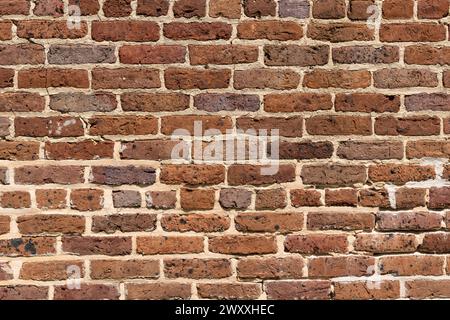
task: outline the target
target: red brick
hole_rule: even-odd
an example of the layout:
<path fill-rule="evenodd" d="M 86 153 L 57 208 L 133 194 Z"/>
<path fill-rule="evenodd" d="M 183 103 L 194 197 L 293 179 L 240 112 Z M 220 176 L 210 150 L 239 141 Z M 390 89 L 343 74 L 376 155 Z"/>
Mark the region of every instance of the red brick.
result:
<path fill-rule="evenodd" d="M 449 12 L 449 4 L 448 0 L 418 0 L 418 12 L 417 14 L 419 18 L 432 19 L 438 19 L 443 18 L 448 16 Z"/>
<path fill-rule="evenodd" d="M 395 136 L 399 135 L 412 136 L 417 136 L 438 135 L 440 132 L 440 120 L 438 117 L 420 116 L 408 117 L 402 118 L 398 118 L 390 116 L 382 116 L 375 119 L 375 133 L 379 135 L 388 135 Z"/>
<path fill-rule="evenodd" d="M 66 203 L 67 191 L 63 189 L 37 189 L 36 192 L 36 200 L 38 208 L 44 210 L 61 209 L 66 208 Z"/>
<path fill-rule="evenodd" d="M 131 237 L 106 237 L 84 236 L 67 236 L 62 238 L 62 250 L 67 253 L 79 255 L 106 255 L 110 256 L 119 255 L 126 255 L 131 253 L 132 248 Z"/>
<path fill-rule="evenodd" d="M 67 184 L 65 185 L 80 183 L 84 182 L 84 168 L 79 166 L 53 166 L 28 166 L 18 167 L 14 170 L 15 172 L 15 180 L 16 184 L 22 184 L 29 185 L 34 184 L 38 185 L 45 184 Z"/>
<path fill-rule="evenodd" d="M 344 18 L 346 14 L 346 7 L 345 0 L 319 0 L 313 2 L 312 14 L 314 18 L 323 19 L 335 19 Z"/>
<path fill-rule="evenodd" d="M 0 88 L 2 88 L 13 87 L 14 77 L 14 70 L 10 69 L 0 68 Z"/>
<path fill-rule="evenodd" d="M 132 12 L 131 1 L 133 0 L 105 0 L 103 4 L 103 11 L 106 17 L 122 17 L 129 16 Z"/>
<path fill-rule="evenodd" d="M 186 48 L 182 46 L 172 45 L 124 45 L 119 49 L 119 53 L 120 61 L 125 64 L 160 64 L 181 63 L 185 62 Z"/>
<path fill-rule="evenodd" d="M 256 191 L 255 210 L 273 210 L 285 208 L 287 204 L 286 199 L 286 191 L 282 189 L 265 189 Z"/>
<path fill-rule="evenodd" d="M 31 206 L 31 198 L 29 193 L 25 191 L 6 191 L 0 193 L 0 206 L 4 208 L 17 209 L 26 208 L 30 208 Z"/>
<path fill-rule="evenodd" d="M 419 252 L 434 253 L 450 253 L 450 233 L 445 233 L 439 232 L 441 233 L 429 233 L 424 236 L 422 243 L 419 248 Z"/>
<path fill-rule="evenodd" d="M 36 69 L 24 69 L 19 71 L 18 76 L 18 84 L 19 88 L 51 88 L 49 87 L 58 88 L 62 87 L 83 88 L 89 88 L 88 70 L 74 69 L 38 68 Z"/>
<path fill-rule="evenodd" d="M 401 185 L 411 181 L 423 181 L 435 178 L 435 172 L 432 166 L 409 165 L 393 164 L 386 164 L 384 165 L 371 165 L 369 168 L 369 179 L 375 182 L 383 181 L 384 182 L 391 182 L 397 185 Z"/>
<path fill-rule="evenodd" d="M 176 196 L 176 192 L 174 191 L 152 191 L 146 193 L 146 200 L 147 206 L 148 208 L 159 209 L 174 209 L 176 206 L 177 201 Z"/>
<path fill-rule="evenodd" d="M 374 39 L 374 31 L 368 28 L 367 24 L 345 23 L 324 23 L 314 22 L 309 24 L 307 34 L 310 39 L 334 42 L 359 41 L 369 41 Z"/>
<path fill-rule="evenodd" d="M 165 70 L 164 75 L 166 88 L 175 90 L 178 89 L 210 89 L 227 88 L 229 85 L 231 74 L 230 70 L 220 69 L 195 69 L 175 68 L 172 68 Z"/>
<path fill-rule="evenodd" d="M 92 183 L 107 185 L 122 185 L 126 184 L 131 185 L 151 185 L 155 182 L 156 176 L 154 168 L 145 166 L 96 166 L 92 167 L 92 174 L 90 179 Z"/>
<path fill-rule="evenodd" d="M 230 227 L 230 219 L 226 216 L 215 214 L 187 214 L 185 215 L 172 214 L 168 215 L 164 215 L 161 220 L 161 224 L 162 228 L 166 231 L 173 232 L 187 232 L 191 231 L 196 232 L 222 232 L 226 230 Z"/>
<path fill-rule="evenodd" d="M 285 21 L 267 20 L 262 21 L 244 21 L 239 23 L 237 27 L 237 34 L 240 39 L 251 40 L 261 39 L 285 41 L 290 40 L 300 40 L 303 36 L 303 31 L 302 26 L 292 21 Z"/>
<path fill-rule="evenodd" d="M 174 40 L 194 40 L 203 41 L 225 39 L 230 39 L 232 31 L 232 26 L 229 24 L 221 22 L 213 22 L 209 23 L 205 22 L 192 22 L 188 23 L 178 22 L 173 22 L 164 24 L 163 32 L 165 37 Z"/>
<path fill-rule="evenodd" d="M 0 265 L 0 280 L 4 281 L 6 280 L 10 280 L 14 278 L 13 271 L 9 263 L 1 262 Z"/>
<path fill-rule="evenodd" d="M 368 135 L 372 134 L 372 126 L 370 117 L 350 116 L 330 115 L 328 116 L 314 116 L 306 120 L 306 129 L 309 134 L 316 135 Z"/>
<path fill-rule="evenodd" d="M 223 209 L 245 209 L 249 207 L 251 203 L 252 192 L 248 190 L 244 189 L 232 188 L 222 189 L 221 188 L 219 202 Z"/>
<path fill-rule="evenodd" d="M 439 111 L 450 111 L 450 95 L 443 93 L 432 93 L 428 94 L 424 93 L 419 93 L 421 94 L 417 94 L 409 95 L 405 96 L 405 106 L 408 111 L 420 111 L 424 110 Z"/>
<path fill-rule="evenodd" d="M 26 215 L 18 218 L 17 223 L 19 230 L 22 234 L 51 234 L 80 234 L 84 232 L 85 228 L 85 219 L 84 217 L 72 215 L 73 216 L 63 215 Z"/>
<path fill-rule="evenodd" d="M 209 251 L 216 253 L 239 255 L 266 254 L 277 252 L 276 239 L 272 236 L 242 235 L 231 235 L 229 236 L 218 236 L 209 238 Z"/>
<path fill-rule="evenodd" d="M 416 141 L 408 141 L 406 148 L 406 154 L 408 158 L 422 158 L 426 157 L 435 158 L 444 158 L 450 156 L 450 144 L 446 141 L 422 140 Z"/>
<path fill-rule="evenodd" d="M 178 93 L 147 93 L 132 92 L 128 93 L 121 94 L 121 99 L 122 109 L 125 111 L 134 111 L 153 112 L 176 111 L 186 110 L 189 106 L 189 96 L 184 94 Z"/>
<path fill-rule="evenodd" d="M 357 192 L 357 190 L 353 189 L 326 189 L 325 194 L 325 201 L 326 205 L 331 206 L 356 206 L 358 201 Z"/>
<path fill-rule="evenodd" d="M 65 280 L 71 277 L 70 270 L 71 267 L 78 267 L 82 273 L 80 276 L 83 276 L 83 262 L 78 260 L 65 260 L 63 261 L 34 262 L 27 262 L 23 263 L 20 272 L 20 279 L 29 280 L 42 281 L 46 281 Z"/>
<path fill-rule="evenodd" d="M 329 47 L 327 46 L 308 46 L 286 45 L 281 46 L 277 45 L 266 45 L 264 48 L 264 52 L 265 64 L 269 66 L 307 66 L 324 65 L 328 63 Z"/>
<path fill-rule="evenodd" d="M 62 112 L 63 113 L 71 112 L 75 112 L 79 113 L 92 111 L 103 112 L 113 111 L 117 106 L 116 98 L 113 94 L 98 92 L 93 94 L 75 93 L 62 93 L 51 95 L 49 105 L 50 109 Z"/>
<path fill-rule="evenodd" d="M 409 64 L 414 64 L 429 65 L 438 64 L 443 65 L 450 64 L 450 47 L 437 47 L 425 45 L 416 45 L 414 46 L 409 46 L 405 48 L 405 62 Z"/>
<path fill-rule="evenodd" d="M 241 0 L 210 0 L 209 15 L 215 18 L 222 17 L 232 19 L 236 19 L 240 18 L 241 14 Z"/>
<path fill-rule="evenodd" d="M 189 53 L 191 65 L 201 65 L 216 64 L 220 65 L 239 64 L 256 62 L 258 58 L 258 47 L 254 46 L 236 45 L 189 45 Z"/>
<path fill-rule="evenodd" d="M 45 136 L 52 137 L 71 137 L 82 136 L 84 133 L 83 123 L 80 118 L 68 117 L 60 117 L 57 116 L 53 117 L 16 117 L 14 123 L 16 136 L 45 137 Z"/>
<path fill-rule="evenodd" d="M 12 39 L 12 23 L 8 21 L 3 21 L 1 22 L 0 23 L 0 40 L 5 41 L 3 40 L 8 40 Z"/>
<path fill-rule="evenodd" d="M 388 19 L 410 19 L 413 17 L 414 5 L 414 0 L 384 0 L 382 6 L 383 18 Z"/>
<path fill-rule="evenodd" d="M 163 16 L 168 14 L 169 4 L 169 0 L 158 0 L 152 1 L 142 0 L 138 0 L 137 5 L 137 9 L 136 11 L 138 15 L 151 16 L 157 17 L 159 16 Z"/>
<path fill-rule="evenodd" d="M 269 281 L 264 284 L 268 299 L 275 300 L 327 300 L 331 298 L 331 284 L 329 281 L 321 280 L 316 280 L 312 281 Z"/>
<path fill-rule="evenodd" d="M 373 281 L 369 280 L 367 281 L 339 282 L 334 282 L 335 299 L 340 300 L 379 300 L 396 299 L 400 298 L 400 285 L 399 281 L 389 280 L 379 280 Z"/>
<path fill-rule="evenodd" d="M 169 184 L 177 184 L 200 185 L 219 184 L 224 182 L 225 176 L 225 168 L 220 165 L 164 165 L 161 170 L 161 174 L 160 178 L 162 183 Z"/>
<path fill-rule="evenodd" d="M 97 68 L 92 71 L 92 87 L 95 89 L 119 89 L 142 88 L 148 89 L 149 88 L 158 88 L 162 85 L 159 76 L 159 71 L 155 69 L 131 68 L 103 69 Z"/>
<path fill-rule="evenodd" d="M 3 65 L 26 64 L 31 64 L 29 65 L 38 64 L 43 64 L 45 60 L 45 49 L 42 45 L 34 44 L 13 44 L 11 45 L 0 45 L 0 64 Z"/>
<path fill-rule="evenodd" d="M 16 22 L 17 30 L 17 37 L 29 39 L 31 38 L 38 39 L 50 39 L 54 38 L 65 39 L 73 39 L 82 38 L 86 36 L 88 27 L 85 21 L 80 21 L 80 28 L 69 28 L 67 21 L 57 20 L 19 20 Z"/>
<path fill-rule="evenodd" d="M 367 20 L 374 12 L 373 13 L 373 9 L 369 8 L 374 4 L 374 0 L 350 0 L 349 4 L 348 5 L 347 16 L 352 20 Z"/>
<path fill-rule="evenodd" d="M 202 115 L 188 115 L 176 116 L 165 116 L 161 118 L 161 133 L 167 135 L 177 134 L 190 135 L 206 134 L 209 130 L 211 135 L 216 134 L 211 132 L 212 130 L 218 130 L 222 133 L 226 133 L 226 130 L 232 128 L 232 122 L 230 116 Z M 197 127 L 201 132 L 194 131 L 195 127 L 197 122 Z"/>
<path fill-rule="evenodd" d="M 261 294 L 261 289 L 259 284 L 243 283 L 214 283 L 210 284 L 206 283 L 197 284 L 197 291 L 199 296 L 203 298 L 214 299 L 240 300 L 244 300 L 257 299 Z"/>
<path fill-rule="evenodd" d="M 183 188 L 180 192 L 180 200 L 181 208 L 186 211 L 199 210 L 211 210 L 214 208 L 215 196 L 215 189 L 189 189 Z"/>
<path fill-rule="evenodd" d="M 373 46 L 348 46 L 344 47 L 333 48 L 332 53 L 334 62 L 344 64 L 357 64 L 368 63 L 372 64 L 385 63 L 394 63 L 399 61 L 399 50 L 397 47 L 391 46 L 371 47 Z"/>
<path fill-rule="evenodd" d="M 346 234 L 307 234 L 303 235 L 288 235 L 284 243 L 285 249 L 287 252 L 294 253 L 299 253 L 317 255 L 327 254 L 334 253 L 344 253 L 348 252 L 348 240 Z"/>
<path fill-rule="evenodd" d="M 388 233 L 384 234 L 366 233 L 361 233 L 356 236 L 356 240 L 354 244 L 354 249 L 357 251 L 364 251 L 376 254 L 383 253 L 405 253 L 414 252 L 418 246 L 418 242 L 415 235 L 413 234 Z"/>
<path fill-rule="evenodd" d="M 239 94 L 229 93 L 222 94 L 220 93 L 202 93 L 194 96 L 194 105 L 197 109 L 206 111 L 210 112 L 229 111 L 239 110 L 240 111 L 257 111 L 260 107 L 260 101 L 258 96 L 256 95 Z"/>
<path fill-rule="evenodd" d="M 438 209 L 450 208 L 450 187 L 434 187 L 429 189 L 429 208 Z"/>
<path fill-rule="evenodd" d="M 375 87 L 380 88 L 398 88 L 421 87 L 436 87 L 438 83 L 437 73 L 428 70 L 420 69 L 398 69 L 394 68 L 392 69 L 383 69 L 375 71 L 373 75 L 374 83 Z"/>
<path fill-rule="evenodd" d="M 306 165 L 302 167 L 301 177 L 304 184 L 313 185 L 342 186 L 351 186 L 360 183 L 365 183 L 367 176 L 366 169 L 364 166 L 346 165 Z"/>
<path fill-rule="evenodd" d="M 64 13 L 64 4 L 62 0 L 37 0 L 33 12 L 35 15 L 40 16 L 48 16 L 59 17 L 63 15 Z"/>
<path fill-rule="evenodd" d="M 226 259 L 166 259 L 164 262 L 164 273 L 167 278 L 179 278 L 202 279 L 217 279 L 229 277 L 232 273 L 230 260 Z"/>
<path fill-rule="evenodd" d="M 321 206 L 322 204 L 321 198 L 321 194 L 319 191 L 312 189 L 295 189 L 290 191 L 291 202 L 292 206 L 296 207 L 309 206 Z"/>
<path fill-rule="evenodd" d="M 55 286 L 54 291 L 54 299 L 57 300 L 118 300 L 120 295 L 119 289 L 116 285 L 98 284 L 81 284 L 80 289 L 78 290 L 71 290 L 67 285 L 59 286 Z"/>
<path fill-rule="evenodd" d="M 130 279 L 153 278 L 157 278 L 159 275 L 159 262 L 156 260 L 144 260 L 141 259 L 137 260 L 94 260 L 90 262 L 91 271 L 89 276 L 93 279 Z"/>
<path fill-rule="evenodd" d="M 107 135 L 145 135 L 156 134 L 158 130 L 158 122 L 156 118 L 149 116 L 119 116 L 115 117 L 111 116 L 101 116 L 97 117 L 89 118 L 89 134 L 102 136 Z"/>
<path fill-rule="evenodd" d="M 298 112 L 309 111 L 328 110 L 332 108 L 331 96 L 327 94 L 301 93 L 291 93 L 287 94 L 284 93 L 280 94 L 269 94 L 264 97 L 264 110 L 268 112 Z"/>
<path fill-rule="evenodd" d="M 81 15 L 96 15 L 100 9 L 100 5 L 98 0 L 69 0 L 69 5 L 79 5 Z"/>
<path fill-rule="evenodd" d="M 313 257 L 308 259 L 308 277 L 318 277 L 325 278 L 329 277 L 362 276 L 369 276 L 373 274 L 375 269 L 375 258 L 364 256 L 342 256 L 340 257 Z"/>
<path fill-rule="evenodd" d="M 416 22 L 412 23 L 400 23 L 382 24 L 380 28 L 380 40 L 383 42 L 433 42 L 445 40 L 446 33 L 444 25 L 431 23 L 419 23 Z"/>
<path fill-rule="evenodd" d="M 28 0 L 2 0 L 0 3 L 0 15 L 28 15 L 30 10 L 30 1 Z"/>
<path fill-rule="evenodd" d="M 280 159 L 322 159 L 331 158 L 333 154 L 333 146 L 331 142 L 293 142 L 281 141 L 279 144 L 279 155 L 278 155 Z"/>
<path fill-rule="evenodd" d="M 52 255 L 56 254 L 56 238 L 52 237 L 22 237 L 24 238 L 4 239 L 0 240 L 0 256 L 20 257 L 24 257 L 45 255 Z"/>
<path fill-rule="evenodd" d="M 273 130 L 279 130 L 279 135 L 287 137 L 301 137 L 303 133 L 303 118 L 298 116 L 294 116 L 286 118 L 276 117 L 259 117 L 255 118 L 245 117 L 240 117 L 236 119 L 236 128 L 246 131 L 252 130 L 256 130 L 258 132 L 261 130 L 267 130 L 267 133 L 269 133 Z"/>
<path fill-rule="evenodd" d="M 431 275 L 437 276 L 442 275 L 443 271 L 444 261 L 443 257 L 436 256 L 418 255 L 407 255 L 403 256 L 389 256 L 381 257 L 379 261 L 380 274 L 391 274 L 399 276 Z"/>
<path fill-rule="evenodd" d="M 403 157 L 403 145 L 401 142 L 379 141 L 370 141 L 366 142 L 360 141 L 344 141 L 339 144 L 337 151 L 337 155 L 341 158 L 352 160 L 367 160 L 378 159 L 382 160 L 393 159 L 397 159 L 401 160 Z"/>
<path fill-rule="evenodd" d="M 110 142 L 98 142 L 91 140 L 84 140 L 86 141 L 74 142 L 57 142 L 53 143 L 47 142 L 45 145 L 45 154 L 47 159 L 58 160 L 74 159 L 81 160 L 95 160 L 105 158 L 113 158 L 114 143 Z"/>
<path fill-rule="evenodd" d="M 269 88 L 277 90 L 294 89 L 299 85 L 300 77 L 295 71 L 287 69 L 285 70 L 275 70 L 264 68 L 266 69 L 259 69 L 239 70 L 235 71 L 234 76 L 234 88 L 239 90 L 249 88 L 258 89 Z"/>
<path fill-rule="evenodd" d="M 3 300 L 43 300 L 48 299 L 48 291 L 49 291 L 48 287 L 41 286 L 27 285 L 17 285 L 15 286 L 0 286 L 0 299 Z"/>
<path fill-rule="evenodd" d="M 264 175 L 264 169 L 268 169 L 268 167 L 261 166 L 245 165 L 231 165 L 228 170 L 228 181 L 229 185 L 244 185 L 248 184 L 253 185 L 268 185 L 278 183 L 289 182 L 294 181 L 295 177 L 295 170 L 294 166 L 290 165 L 280 165 L 277 169 L 276 173 L 272 175 Z M 269 168 L 270 170 L 275 168 Z"/>
<path fill-rule="evenodd" d="M 155 22 L 147 21 L 92 21 L 92 39 L 96 41 L 127 41 L 138 42 L 157 41 L 159 38 L 159 27 Z"/>
<path fill-rule="evenodd" d="M 244 10 L 244 14 L 249 17 L 260 18 L 258 17 L 267 16 L 275 16 L 276 10 L 276 2 L 273 0 L 244 0 L 243 5 Z"/>
<path fill-rule="evenodd" d="M 237 268 L 237 272 L 239 279 L 294 279 L 303 277 L 303 272 L 302 270 L 305 264 L 303 259 L 299 257 L 285 257 L 283 258 L 243 258 L 238 260 Z"/>
<path fill-rule="evenodd" d="M 371 77 L 370 72 L 363 70 L 340 70 L 338 69 L 334 70 L 316 69 L 316 70 L 306 73 L 303 80 L 303 85 L 309 88 L 317 89 L 320 88 L 339 88 L 348 89 L 365 88 L 369 86 L 371 81 Z"/>
<path fill-rule="evenodd" d="M 92 220 L 92 231 L 96 233 L 103 232 L 108 234 L 112 234 L 117 231 L 126 232 L 149 231 L 153 231 L 156 227 L 156 215 L 152 214 L 118 214 L 116 215 L 94 216 Z"/>
<path fill-rule="evenodd" d="M 170 236 L 172 237 L 164 236 L 154 236 L 152 237 L 137 237 L 137 249 L 136 249 L 139 254 L 149 255 L 156 254 L 173 254 L 194 253 L 198 253 L 203 251 L 203 237 L 191 237 Z"/>
<path fill-rule="evenodd" d="M 396 191 L 396 209 L 412 209 L 416 207 L 423 207 L 427 204 L 425 202 L 426 191 L 425 189 L 413 188 L 401 188 Z"/>
<path fill-rule="evenodd" d="M 243 232 L 262 232 L 273 233 L 277 232 L 282 233 L 287 233 L 302 230 L 303 226 L 304 217 L 302 213 L 264 213 L 241 213 L 236 216 L 235 220 L 236 230 Z"/>
<path fill-rule="evenodd" d="M 10 230 L 10 217 L 6 216 L 0 216 L 0 235 L 2 235 L 8 233 Z"/>
<path fill-rule="evenodd" d="M 386 208 L 390 208 L 391 206 L 388 193 L 385 189 L 361 189 L 359 193 L 359 203 L 361 206 L 374 207 Z"/>
<path fill-rule="evenodd" d="M 400 96 L 387 95 L 372 93 L 354 93 L 352 94 L 337 94 L 336 96 L 335 105 L 336 111 L 361 112 L 369 113 L 373 112 L 377 112 L 381 113 L 386 112 L 398 112 L 400 108 Z"/>
<path fill-rule="evenodd" d="M 6 141 L 0 141 L 0 159 L 5 160 L 15 161 L 28 160 L 35 160 L 39 158 L 39 143 L 35 142 L 30 142 L 22 141 L 24 142 Z"/>
<path fill-rule="evenodd" d="M 99 189 L 76 189 L 71 191 L 70 198 L 71 208 L 75 210 L 82 211 L 94 211 L 101 210 L 103 207 L 104 198 L 103 197 L 103 190 Z"/>
<path fill-rule="evenodd" d="M 385 231 L 391 231 L 395 230 L 402 231 L 417 231 L 436 230 L 441 228 L 442 217 L 440 214 L 431 212 L 397 212 L 393 213 L 387 212 L 384 212 L 377 214 L 377 229 Z"/>
<path fill-rule="evenodd" d="M 160 300 L 189 299 L 191 295 L 191 285 L 186 283 L 166 282 L 162 282 L 158 283 L 145 283 L 141 284 L 137 283 L 127 283 L 125 289 L 126 287 L 126 295 L 127 299 L 132 300 Z"/>
<path fill-rule="evenodd" d="M 206 0 L 177 0 L 174 4 L 173 9 L 174 17 L 179 18 L 183 17 L 185 18 L 200 17 L 204 17 L 206 14 Z"/>
<path fill-rule="evenodd" d="M 436 280 L 420 279 L 414 280 L 406 281 L 405 285 L 406 289 L 406 297 L 413 299 L 427 299 L 436 298 L 447 299 L 450 295 L 450 281 L 443 279 Z"/>
<path fill-rule="evenodd" d="M 367 212 L 356 212 L 352 213 L 340 212 L 309 212 L 307 218 L 307 228 L 310 230 L 342 230 L 346 231 L 353 230 L 372 230 L 375 226 L 375 215 L 371 213 Z"/>

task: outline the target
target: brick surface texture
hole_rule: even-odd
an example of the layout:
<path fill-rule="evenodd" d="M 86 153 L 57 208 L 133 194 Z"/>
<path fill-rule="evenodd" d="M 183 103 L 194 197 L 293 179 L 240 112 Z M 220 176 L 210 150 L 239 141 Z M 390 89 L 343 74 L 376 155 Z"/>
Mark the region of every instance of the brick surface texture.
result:
<path fill-rule="evenodd" d="M 0 299 L 413 299 L 450 298 L 450 21 L 448 0 L 391 0 L 379 1 L 325 0 L 0 0 Z M 236 161 L 202 162 L 193 151 L 194 143 L 206 146 L 229 130 L 279 129 L 279 168 L 274 174 L 262 175 L 263 163 Z M 191 157 L 175 161 L 171 153 L 181 143 Z M 80 21 L 74 25 L 70 6 L 79 5 Z M 74 276 L 81 279 L 78 289 L 69 288 Z M 171 138 L 176 129 L 182 129 L 184 137 Z M 200 120 L 203 141 L 194 130 Z"/>

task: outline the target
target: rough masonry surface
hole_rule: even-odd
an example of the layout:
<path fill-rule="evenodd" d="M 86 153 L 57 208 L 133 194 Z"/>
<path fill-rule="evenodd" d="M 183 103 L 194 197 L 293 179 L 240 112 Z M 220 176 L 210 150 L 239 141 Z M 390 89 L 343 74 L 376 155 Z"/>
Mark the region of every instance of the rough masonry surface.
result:
<path fill-rule="evenodd" d="M 449 0 L 77 0 L 0 0 L 0 299 L 409 299 L 450 298 L 450 81 Z M 192 137 L 200 121 L 201 147 L 230 130 L 279 130 L 278 170 L 270 175 L 261 174 L 262 164 L 235 160 L 206 163 L 194 155 Z M 174 162 L 173 151 L 181 143 L 190 156 Z M 173 131 L 182 129 L 185 136 L 172 139 Z M 77 22 L 73 7 L 82 14 Z"/>

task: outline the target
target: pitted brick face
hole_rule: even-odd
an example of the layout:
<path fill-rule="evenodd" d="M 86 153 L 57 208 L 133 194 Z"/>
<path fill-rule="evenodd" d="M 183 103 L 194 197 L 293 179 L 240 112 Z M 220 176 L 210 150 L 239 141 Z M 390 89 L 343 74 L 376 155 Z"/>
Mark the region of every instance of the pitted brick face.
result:
<path fill-rule="evenodd" d="M 413 299 L 450 298 L 450 75 L 449 0 L 0 0 L 0 300 L 7 299 L 324 299 Z M 70 278 L 69 269 L 79 274 L 80 290 L 70 290 L 64 282 Z"/>

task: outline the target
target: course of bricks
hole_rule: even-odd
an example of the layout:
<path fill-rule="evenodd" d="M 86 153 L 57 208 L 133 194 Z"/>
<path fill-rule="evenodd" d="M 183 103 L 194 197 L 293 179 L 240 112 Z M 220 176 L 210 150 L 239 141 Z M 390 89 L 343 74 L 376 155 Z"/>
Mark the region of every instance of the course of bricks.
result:
<path fill-rule="evenodd" d="M 405 299 L 450 298 L 450 87 L 449 0 L 102 0 L 0 0 L 0 299 Z M 202 121 L 203 129 L 280 129 L 279 170 L 273 175 L 261 175 L 261 165 L 249 163 L 173 163 L 170 153 L 178 142 L 171 139 L 173 131 L 181 128 L 192 134 L 195 121 Z M 79 5 L 82 17 L 77 29 L 68 26 L 68 5 Z M 75 289 L 68 286 L 69 270 L 80 270 L 81 285 Z M 370 5 L 383 9 L 380 23 L 371 23 Z"/>

